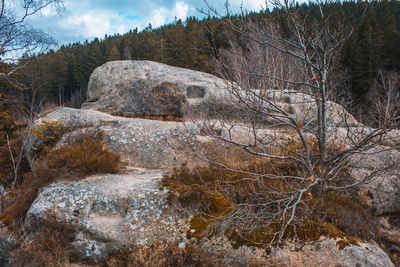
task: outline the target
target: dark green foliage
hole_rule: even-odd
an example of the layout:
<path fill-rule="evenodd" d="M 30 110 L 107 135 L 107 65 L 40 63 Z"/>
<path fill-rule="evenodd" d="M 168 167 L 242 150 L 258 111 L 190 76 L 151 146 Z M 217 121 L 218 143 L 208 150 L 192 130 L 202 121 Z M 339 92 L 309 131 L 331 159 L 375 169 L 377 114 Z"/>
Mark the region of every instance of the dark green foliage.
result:
<path fill-rule="evenodd" d="M 75 107 L 79 107 L 86 97 L 86 89 L 90 75 L 95 68 L 110 60 L 130 59 L 137 60 L 151 60 L 176 66 L 213 73 L 214 71 L 210 64 L 212 57 L 217 54 L 218 48 L 229 48 L 228 36 L 237 36 L 223 22 L 227 19 L 207 18 L 200 20 L 190 16 L 185 22 L 178 20 L 159 28 L 148 27 L 140 32 L 136 28 L 123 35 L 105 36 L 104 40 L 97 38 L 90 42 L 76 43 L 62 46 L 56 51 L 51 51 L 33 60 L 30 67 L 31 73 L 27 76 L 36 77 L 42 77 L 41 88 L 35 97 L 61 105 L 65 104 Z M 393 0 L 387 1 L 357 2 L 348 1 L 332 4 L 330 8 L 332 12 L 330 21 L 333 29 L 343 24 L 352 25 L 355 31 L 351 37 L 345 44 L 340 56 L 342 65 L 341 70 L 345 70 L 349 79 L 350 91 L 346 95 L 352 95 L 356 102 L 355 105 L 365 104 L 365 98 L 376 75 L 378 69 L 391 70 L 400 70 L 400 2 Z M 290 32 L 287 26 L 287 22 L 279 9 L 257 13 L 249 13 L 247 18 L 258 24 L 263 24 L 267 21 L 274 21 L 280 25 L 280 31 L 285 37 L 290 38 Z M 314 4 L 303 4 L 296 7 L 301 16 L 309 16 L 309 23 L 319 20 L 318 7 Z M 29 103 L 30 94 L 27 90 L 20 98 Z M 367 6 L 367 12 L 363 20 L 360 19 Z M 240 16 L 232 16 L 228 19 L 240 18 Z"/>

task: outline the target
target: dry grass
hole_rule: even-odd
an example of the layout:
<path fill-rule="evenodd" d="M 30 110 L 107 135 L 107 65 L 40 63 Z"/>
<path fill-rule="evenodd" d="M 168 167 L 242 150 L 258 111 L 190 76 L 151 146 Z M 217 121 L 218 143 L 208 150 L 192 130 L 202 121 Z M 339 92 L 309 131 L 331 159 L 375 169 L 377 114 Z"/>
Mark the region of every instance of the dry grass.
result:
<path fill-rule="evenodd" d="M 203 267 L 222 266 L 207 253 L 194 245 L 188 245 L 184 248 L 181 248 L 176 245 L 165 243 L 157 243 L 150 246 L 138 247 L 133 248 L 126 252 L 113 256 L 106 262 L 105 266 L 112 267 L 151 267 L 155 266 L 162 267 Z"/>
<path fill-rule="evenodd" d="M 75 238 L 75 233 L 72 226 L 61 226 L 56 223 L 52 223 L 56 220 L 48 220 L 34 236 L 28 239 L 24 239 L 20 245 L 11 252 L 11 261 L 10 266 L 20 267 L 31 266 L 52 266 L 57 267 L 68 266 L 70 260 L 69 259 L 73 251 L 71 243 Z"/>
<path fill-rule="evenodd" d="M 45 159 L 49 168 L 58 170 L 62 175 L 62 177 L 72 179 L 79 179 L 82 177 L 98 173 L 118 173 L 120 169 L 121 165 L 120 155 L 113 153 L 106 149 L 104 149 L 102 144 L 98 140 L 90 138 L 86 138 L 78 142 L 68 146 L 62 147 L 52 151 Z"/>
<path fill-rule="evenodd" d="M 9 190 L 6 206 L 6 208 L 1 214 L 0 219 L 7 225 L 17 225 L 21 224 L 27 211 L 29 210 L 31 204 L 37 196 L 40 189 L 52 182 L 59 180 L 77 180 L 89 175 L 100 173 L 116 173 L 120 170 L 121 166 L 120 156 L 105 149 L 97 138 L 89 137 L 82 137 L 80 140 L 73 144 L 53 150 L 45 157 L 41 157 L 35 166 L 33 171 L 24 174 L 21 183 Z"/>
<path fill-rule="evenodd" d="M 171 199 L 175 199 L 188 208 L 196 208 L 199 212 L 190 223 L 192 231 L 188 231 L 188 236 L 201 237 L 213 235 L 218 232 L 227 235 L 234 244 L 241 245 L 245 244 L 250 245 L 265 246 L 274 241 L 271 236 L 279 230 L 282 225 L 280 221 L 264 221 L 259 214 L 275 214 L 284 208 L 280 204 L 272 205 L 264 205 L 264 203 L 273 202 L 287 196 L 296 189 L 305 187 L 307 180 L 301 181 L 281 178 L 277 180 L 267 178 L 262 175 L 291 176 L 302 176 L 305 172 L 302 166 L 290 161 L 253 158 L 241 160 L 243 154 L 239 153 L 239 161 L 232 157 L 221 161 L 229 168 L 223 168 L 214 166 L 191 168 L 183 167 L 164 177 L 163 184 L 172 190 Z M 372 214 L 347 195 L 335 192 L 322 191 L 317 188 L 304 195 L 296 210 L 295 219 L 283 237 L 285 239 L 297 239 L 301 241 L 313 241 L 324 235 L 343 238 L 342 247 L 357 242 L 349 236 L 365 239 L 373 238 L 376 227 L 376 220 Z M 311 158 L 317 157 L 317 143 L 310 139 Z M 299 144 L 293 143 L 288 148 L 293 151 L 299 151 L 303 148 Z M 247 226 L 243 226 L 243 221 L 238 216 L 245 218 Z M 280 154 L 291 153 L 286 150 L 281 150 Z M 330 153 L 340 148 L 332 147 Z M 290 231 L 291 227 L 296 227 L 297 231 Z M 341 175 L 346 176 L 346 169 Z M 247 210 L 243 211 L 245 205 Z"/>
<path fill-rule="evenodd" d="M 376 236 L 378 224 L 376 217 L 370 212 L 348 195 L 332 191 L 325 194 L 320 198 L 318 200 L 319 202 L 316 207 L 315 213 L 326 222 L 331 223 L 349 235 L 356 236 L 363 239 L 376 239 Z"/>
<path fill-rule="evenodd" d="M 14 171 L 12 159 L 10 149 L 15 160 L 22 151 L 22 137 L 20 136 L 10 140 L 9 145 L 7 144 L 0 148 L 0 183 L 7 187 L 11 185 L 14 181 Z M 19 166 L 18 171 L 18 177 L 16 182 L 19 183 L 23 180 L 23 174 L 30 171 L 30 167 L 25 157 L 23 157 Z"/>

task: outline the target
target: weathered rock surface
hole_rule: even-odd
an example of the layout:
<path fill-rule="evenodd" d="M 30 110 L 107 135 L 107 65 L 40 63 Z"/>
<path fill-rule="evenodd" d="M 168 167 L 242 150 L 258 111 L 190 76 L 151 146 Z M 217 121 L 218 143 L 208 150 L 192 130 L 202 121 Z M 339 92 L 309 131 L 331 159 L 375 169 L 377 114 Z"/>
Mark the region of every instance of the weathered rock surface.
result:
<path fill-rule="evenodd" d="M 361 243 L 358 245 L 351 245 L 341 249 L 336 245 L 336 241 L 332 239 L 326 239 L 314 244 L 304 246 L 301 251 L 294 251 L 288 248 L 282 248 L 278 249 L 272 253 L 272 258 L 274 262 L 276 262 L 278 266 L 308 266 L 312 267 L 349 266 L 378 267 L 380 266 L 389 267 L 394 266 L 390 259 L 382 249 L 375 243 Z"/>
<path fill-rule="evenodd" d="M 361 154 L 353 155 L 353 162 L 350 169 L 350 173 L 354 180 L 360 182 L 359 189 L 359 194 L 363 203 L 374 209 L 377 215 L 381 215 L 391 213 L 400 213 L 400 151 L 386 147 L 379 146 L 370 149 Z"/>
<path fill-rule="evenodd" d="M 31 127 L 35 128 L 44 121 L 50 123 L 55 122 L 64 129 L 65 133 L 62 137 L 58 145 L 62 145 L 66 143 L 76 135 L 83 131 L 99 131 L 103 132 L 104 138 L 103 142 L 110 151 L 121 154 L 123 160 L 129 161 L 131 165 L 152 168 L 171 168 L 182 164 L 190 160 L 184 152 L 173 149 L 172 143 L 175 139 L 180 137 L 179 133 L 179 129 L 183 129 L 189 133 L 196 135 L 197 131 L 194 125 L 190 123 L 185 123 L 185 127 L 177 122 L 173 122 L 128 118 L 113 116 L 100 112 L 92 110 L 83 110 L 68 108 L 61 108 L 50 113 L 35 122 Z M 24 148 L 27 154 L 29 162 L 32 164 L 34 160 L 36 151 L 43 141 L 43 138 L 26 134 L 24 137 Z"/>
<path fill-rule="evenodd" d="M 5 228 L 1 228 L 0 231 L 0 265 L 3 266 L 8 266 L 10 258 L 10 253 L 17 243 L 18 241 L 16 237 L 13 233 L 9 231 Z"/>
<path fill-rule="evenodd" d="M 129 117 L 144 116 L 165 116 L 182 117 L 196 110 L 195 114 L 201 113 L 218 112 L 224 113 L 229 116 L 233 116 L 243 121 L 248 121 L 251 114 L 240 109 L 240 101 L 232 96 L 225 81 L 210 74 L 166 65 L 150 61 L 111 61 L 97 68 L 92 74 L 89 81 L 87 102 L 81 108 L 98 110 L 114 115 L 120 115 Z M 297 119 L 298 123 L 308 124 L 317 117 L 315 100 L 305 94 L 293 91 L 269 90 L 259 91 L 255 90 L 256 94 L 262 95 L 264 105 L 268 108 L 267 102 L 272 101 L 280 108 Z M 358 122 L 340 105 L 329 101 L 327 105 L 327 124 L 333 126 L 357 126 Z M 244 92 L 238 94 L 247 99 L 255 97 Z M 270 118 L 266 116 L 262 120 L 268 124 Z"/>
<path fill-rule="evenodd" d="M 50 220 L 61 225 L 73 226 L 77 232 L 73 245 L 76 253 L 81 259 L 96 260 L 106 259 L 110 255 L 125 249 L 133 245 L 149 245 L 156 242 L 169 242 L 176 243 L 191 242 L 185 238 L 191 214 L 183 212 L 179 206 L 172 206 L 167 202 L 168 192 L 160 188 L 159 182 L 163 171 L 142 169 L 129 169 L 126 174 L 110 175 L 96 175 L 77 182 L 56 182 L 43 189 L 29 210 L 25 220 L 25 229 L 28 234 L 34 234 L 46 220 Z M 280 266 L 336 266 L 340 264 L 344 266 L 394 266 L 388 257 L 380 247 L 374 243 L 361 243 L 357 246 L 352 245 L 340 250 L 335 240 L 327 239 L 305 246 L 299 251 L 292 250 L 288 247 L 275 249 L 266 259 L 265 251 L 244 246 L 237 249 L 233 248 L 227 240 L 212 240 L 205 239 L 199 244 L 213 254 L 223 256 L 228 267 L 233 262 L 264 264 L 276 263 Z"/>
<path fill-rule="evenodd" d="M 182 144 L 195 139 L 202 142 L 209 142 L 210 139 L 201 137 L 201 123 L 197 124 L 189 122 L 184 123 L 119 117 L 92 110 L 65 108 L 61 108 L 50 113 L 35 122 L 32 126 L 34 128 L 43 121 L 56 122 L 63 128 L 67 129 L 56 146 L 61 146 L 73 142 L 74 136 L 78 136 L 83 133 L 89 134 L 98 131 L 103 132 L 103 143 L 110 150 L 121 155 L 123 160 L 128 161 L 131 166 L 153 168 L 166 168 L 171 169 L 186 163 L 196 164 L 201 161 L 191 156 L 189 152 L 176 149 Z M 400 212 L 400 181 L 398 168 L 390 171 L 377 171 L 396 164 L 400 159 L 400 151 L 387 147 L 380 147 L 352 157 L 351 174 L 355 181 L 359 181 L 375 172 L 375 177 L 360 186 L 360 195 L 365 203 L 375 210 L 379 214 Z M 225 125 L 221 133 L 223 137 L 228 138 L 227 128 L 231 128 L 229 137 L 241 143 L 250 143 L 254 138 L 252 130 L 244 125 L 237 125 L 233 127 Z M 34 161 L 36 150 L 44 139 L 36 136 L 26 135 L 24 139 L 24 148 L 31 163 Z M 271 140 L 279 137 L 283 141 L 291 138 L 289 133 L 281 133 L 269 130 L 259 129 L 257 135 L 265 140 Z M 346 137 L 350 135 L 348 129 L 342 133 L 330 134 L 329 139 L 339 135 L 338 139 L 334 139 L 331 141 L 343 144 L 350 142 Z M 216 123 L 216 128 L 221 127 Z M 214 144 L 214 148 L 218 145 Z"/>
<path fill-rule="evenodd" d="M 147 245 L 157 242 L 178 242 L 185 239 L 186 231 L 187 216 L 182 210 L 178 210 L 167 203 L 167 191 L 160 189 L 159 181 L 163 173 L 159 170 L 131 169 L 126 174 L 110 175 L 97 175 L 78 182 L 60 182 L 54 183 L 44 188 L 29 210 L 25 220 L 25 230 L 32 235 L 45 220 L 54 220 L 61 225 L 72 225 L 78 232 L 73 243 L 77 253 L 81 258 L 94 259 L 102 259 L 131 245 Z"/>
<path fill-rule="evenodd" d="M 208 99 L 212 96 L 222 95 L 226 93 L 226 87 L 224 82 L 212 75 L 205 73 L 181 68 L 173 67 L 164 64 L 148 61 L 111 61 L 99 67 L 92 73 L 88 86 L 88 100 L 82 107 L 106 112 L 110 114 L 134 117 L 139 115 L 156 116 L 183 116 L 185 105 L 189 105 L 198 104 Z"/>
<path fill-rule="evenodd" d="M 375 242 L 365 243 L 360 243 L 357 245 L 349 245 L 341 250 L 337 244 L 337 240 L 322 237 L 319 241 L 305 245 L 299 250 L 295 250 L 294 244 L 288 243 L 287 246 L 280 248 L 273 248 L 269 254 L 263 249 L 244 246 L 237 248 L 233 248 L 230 243 L 226 238 L 215 238 L 203 240 L 200 246 L 217 255 L 223 255 L 225 262 L 240 262 L 245 266 L 285 266 L 308 267 L 356 266 L 369 267 L 395 267 L 387 255 Z"/>

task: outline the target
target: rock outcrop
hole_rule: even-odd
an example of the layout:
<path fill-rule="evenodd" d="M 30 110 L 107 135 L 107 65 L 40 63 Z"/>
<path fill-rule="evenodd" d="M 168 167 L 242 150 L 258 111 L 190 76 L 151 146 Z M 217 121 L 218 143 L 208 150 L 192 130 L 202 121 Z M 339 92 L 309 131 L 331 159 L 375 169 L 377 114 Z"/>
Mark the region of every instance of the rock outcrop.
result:
<path fill-rule="evenodd" d="M 168 204 L 168 191 L 160 188 L 159 182 L 162 176 L 163 171 L 135 168 L 131 168 L 125 174 L 109 175 L 96 175 L 77 182 L 58 182 L 44 188 L 28 212 L 25 221 L 25 231 L 30 234 L 34 234 L 48 220 L 60 225 L 67 225 L 76 229 L 75 238 L 72 244 L 76 255 L 83 259 L 93 261 L 102 260 L 133 245 L 148 245 L 158 242 L 166 242 L 184 244 L 191 241 L 187 239 L 186 233 L 189 228 L 190 212 L 183 212 L 181 207 Z M 357 245 L 349 245 L 341 250 L 334 239 L 324 239 L 305 246 L 299 251 L 294 251 L 289 247 L 273 249 L 269 257 L 269 261 L 265 261 L 265 251 L 244 246 L 234 249 L 228 240 L 205 239 L 200 243 L 202 247 L 216 255 L 223 255 L 228 266 L 230 262 L 239 262 L 248 263 L 255 262 L 276 263 L 280 266 L 333 266 L 337 264 L 353 266 L 394 266 L 383 250 L 374 243 L 361 243 Z"/>
<path fill-rule="evenodd" d="M 88 86 L 88 96 L 87 101 L 82 107 L 106 112 L 110 114 L 132 117 L 141 116 L 163 116 L 182 117 L 185 113 L 185 109 L 192 105 L 198 105 L 206 101 L 215 96 L 222 96 L 227 93 L 225 83 L 221 80 L 212 75 L 197 71 L 174 67 L 159 63 L 148 61 L 113 61 L 105 64 L 99 67 L 92 73 Z"/>
<path fill-rule="evenodd" d="M 115 115 L 130 117 L 183 117 L 187 115 L 198 116 L 218 112 L 224 113 L 223 115 L 231 116 L 245 122 L 249 121 L 249 116 L 260 117 L 242 110 L 240 101 L 233 97 L 226 82 L 219 78 L 207 73 L 169 66 L 164 64 L 148 61 L 111 61 L 97 68 L 92 74 L 89 81 L 87 102 L 83 104 L 82 109 L 93 109 Z M 269 90 L 258 91 L 254 91 L 265 99 L 264 103 L 269 110 L 267 102 L 272 101 L 280 108 L 295 118 L 299 123 L 308 124 L 317 117 L 315 101 L 306 94 L 293 91 Z M 357 126 L 358 122 L 339 104 L 329 101 L 327 105 L 327 111 L 328 125 L 338 127 Z M 244 93 L 237 93 L 247 99 L 255 96 Z M 262 118 L 264 123 L 269 123 L 269 118 Z"/>
<path fill-rule="evenodd" d="M 204 240 L 201 245 L 204 248 L 217 254 L 226 255 L 225 261 L 230 262 L 242 262 L 244 266 L 296 266 L 319 267 L 346 266 L 380 267 L 380 266 L 391 267 L 395 267 L 386 254 L 375 242 L 363 243 L 356 245 L 351 245 L 341 248 L 337 245 L 337 241 L 333 239 L 322 237 L 319 241 L 304 245 L 301 250 L 296 250 L 294 244 L 289 242 L 285 247 L 277 248 L 273 248 L 267 256 L 266 250 L 244 246 L 234 249 L 226 238 L 215 238 Z"/>
<path fill-rule="evenodd" d="M 400 153 L 398 150 L 387 147 L 378 146 L 368 150 L 361 154 L 357 154 L 352 157 L 353 162 L 350 169 L 350 173 L 354 180 L 361 183 L 358 187 L 360 199 L 363 203 L 373 209 L 377 215 L 381 215 L 400 212 L 400 166 Z M 362 179 L 367 178 L 366 181 Z"/>
<path fill-rule="evenodd" d="M 94 260 L 105 259 L 110 255 L 122 250 L 132 245 L 147 245 L 157 242 L 181 242 L 185 239 L 188 219 L 186 214 L 174 206 L 170 206 L 167 202 L 168 191 L 160 189 L 159 181 L 162 177 L 163 172 L 158 170 L 136 169 L 130 169 L 127 173 L 115 175 L 96 175 L 77 182 L 58 182 L 45 187 L 27 213 L 25 221 L 25 229 L 27 233 L 34 234 L 46 220 L 51 220 L 57 224 L 71 226 L 78 231 L 73 245 L 79 258 Z"/>
<path fill-rule="evenodd" d="M 377 267 L 382 266 L 389 267 L 394 266 L 390 259 L 380 247 L 375 243 L 361 243 L 358 245 L 351 245 L 342 249 L 341 249 L 336 245 L 336 241 L 331 239 L 325 239 L 313 244 L 304 246 L 301 251 L 294 251 L 289 248 L 281 248 L 274 251 L 271 258 L 278 266 L 303 266 L 316 267 L 345 266 L 354 266 Z"/>
<path fill-rule="evenodd" d="M 54 148 L 67 145 L 83 134 L 89 135 L 101 132 L 102 142 L 107 149 L 120 155 L 130 166 L 126 172 L 121 174 L 91 176 L 81 181 L 67 182 L 60 181 L 44 187 L 28 212 L 25 221 L 25 230 L 33 236 L 46 220 L 54 220 L 61 225 L 72 225 L 77 232 L 73 245 L 80 258 L 92 260 L 101 260 L 132 245 L 147 245 L 157 242 L 170 242 L 174 243 L 191 242 L 185 238 L 190 218 L 193 214 L 184 213 L 178 204 L 172 206 L 168 201 L 168 192 L 158 184 L 164 172 L 188 162 L 196 164 L 200 162 L 185 151 L 177 149 L 184 143 L 206 143 L 211 141 L 203 133 L 202 123 L 152 120 L 132 117 L 179 117 L 192 116 L 191 110 L 206 110 L 219 101 L 226 105 L 232 116 L 232 126 L 216 121 L 211 122 L 221 137 L 233 139 L 243 144 L 250 144 L 254 138 L 254 132 L 258 133 L 264 141 L 279 139 L 284 145 L 294 134 L 279 127 L 264 128 L 270 122 L 267 118 L 260 123 L 258 129 L 249 129 L 247 120 L 251 115 L 239 110 L 240 106 L 229 94 L 224 81 L 212 75 L 148 61 L 119 61 L 107 63 L 95 70 L 90 79 L 88 91 L 88 100 L 81 109 L 61 108 L 47 114 L 35 122 L 24 137 L 24 147 L 30 164 L 34 166 L 41 148 L 48 140 L 37 132 L 43 131 L 43 124 L 56 126 L 59 132 L 56 137 L 51 136 Z M 335 240 L 326 239 L 304 247 L 302 251 L 293 251 L 288 248 L 275 249 L 271 254 L 276 264 L 299 266 L 331 266 L 336 264 L 358 266 L 394 266 L 376 243 L 362 243 L 341 249 L 336 246 Z M 360 186 L 359 193 L 364 203 L 380 214 L 400 212 L 400 178 L 397 172 L 377 172 L 373 179 Z M 306 94 L 290 91 L 264 91 L 266 101 L 272 100 L 276 106 L 297 120 L 300 125 L 307 125 L 312 132 L 316 115 L 315 101 Z M 351 158 L 350 174 L 356 182 L 400 160 L 400 152 L 389 147 L 380 147 Z M 360 124 L 339 104 L 328 102 L 328 118 L 329 142 L 340 142 L 340 146 L 348 144 L 359 128 L 367 128 Z M 228 255 L 236 253 L 245 262 L 255 256 L 235 249 L 204 241 L 203 246 L 213 251 L 226 249 Z M 387 145 L 393 145 L 400 135 L 394 134 Z M 214 151 L 223 150 L 219 143 L 211 143 Z"/>
<path fill-rule="evenodd" d="M 180 139 L 179 130 L 184 130 L 189 135 L 194 135 L 198 132 L 193 124 L 186 122 L 184 126 L 178 122 L 168 121 L 160 121 L 112 116 L 104 113 L 92 110 L 83 110 L 68 108 L 61 108 L 50 113 L 35 122 L 31 127 L 34 129 L 45 122 L 59 126 L 62 132 L 61 138 L 56 146 L 64 145 L 74 139 L 74 135 L 87 131 L 101 131 L 103 134 L 103 143 L 110 151 L 120 154 L 123 160 L 127 161 L 133 166 L 140 166 L 150 168 L 171 168 L 178 166 L 190 160 L 185 152 L 174 149 L 172 144 L 176 138 Z M 28 159 L 31 164 L 35 161 L 35 156 L 38 149 L 43 143 L 43 137 L 35 135 L 26 134 L 24 138 L 24 147 Z"/>

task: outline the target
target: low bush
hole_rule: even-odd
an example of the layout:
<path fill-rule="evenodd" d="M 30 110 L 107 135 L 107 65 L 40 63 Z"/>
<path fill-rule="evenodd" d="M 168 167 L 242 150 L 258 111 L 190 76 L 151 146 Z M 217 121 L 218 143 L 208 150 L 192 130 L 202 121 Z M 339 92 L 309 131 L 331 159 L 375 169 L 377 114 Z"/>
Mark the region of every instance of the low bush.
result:
<path fill-rule="evenodd" d="M 73 253 L 73 248 L 71 244 L 75 237 L 75 233 L 72 226 L 61 226 L 54 221 L 56 220 L 47 220 L 37 233 L 28 239 L 23 239 L 22 243 L 15 249 L 11 253 L 11 259 L 10 266 L 20 267 L 31 266 L 52 266 L 56 267 L 67 266 L 69 265 L 69 259 Z"/>
<path fill-rule="evenodd" d="M 379 232 L 377 231 L 378 222 L 375 216 L 361 205 L 347 195 L 342 193 L 332 191 L 323 195 L 319 200 L 316 213 L 319 213 L 322 218 L 327 222 L 331 223 L 349 235 L 356 236 L 365 239 L 369 239 L 376 238 L 375 233 Z"/>
<path fill-rule="evenodd" d="M 49 168 L 59 170 L 64 178 L 74 179 L 78 179 L 85 176 L 97 173 L 119 173 L 121 163 L 120 156 L 103 148 L 103 144 L 97 139 L 85 138 L 76 143 L 63 147 L 57 148 L 47 155 L 45 159 Z"/>
<path fill-rule="evenodd" d="M 21 183 L 17 186 L 9 190 L 8 197 L 6 201 L 6 208 L 1 214 L 0 219 L 7 225 L 11 225 L 15 224 L 17 226 L 22 223 L 24 217 L 30 206 L 39 193 L 40 189 L 52 182 L 59 180 L 77 180 L 89 175 L 100 173 L 118 173 L 121 167 L 120 155 L 111 152 L 103 147 L 100 140 L 101 134 L 95 138 L 86 136 L 79 138 L 77 142 L 70 145 L 55 149 L 48 153 L 45 157 L 41 157 L 35 165 L 34 169 L 29 173 L 25 173 Z"/>
<path fill-rule="evenodd" d="M 164 267 L 195 267 L 222 266 L 207 253 L 192 245 L 186 245 L 185 248 L 181 248 L 177 245 L 165 243 L 157 243 L 152 245 L 132 248 L 128 251 L 111 257 L 105 265 L 109 267 L 151 267 L 155 266 Z"/>
<path fill-rule="evenodd" d="M 198 237 L 211 236 L 218 233 L 223 233 L 228 236 L 234 245 L 247 245 L 260 246 L 277 245 L 273 237 L 282 225 L 279 221 L 264 221 L 263 217 L 273 214 L 281 208 L 279 202 L 274 205 L 263 205 L 264 203 L 273 202 L 282 198 L 285 193 L 304 185 L 300 182 L 289 181 L 285 179 L 273 180 L 264 178 L 262 174 L 289 175 L 299 175 L 300 171 L 295 164 L 278 160 L 264 160 L 256 159 L 230 166 L 238 171 L 213 166 L 193 168 L 184 167 L 177 169 L 170 175 L 165 175 L 163 179 L 163 185 L 168 187 L 172 191 L 171 198 L 176 200 L 186 207 L 197 209 L 198 213 L 192 220 L 190 229 L 187 233 L 189 237 Z M 325 236 L 340 238 L 340 248 L 357 242 L 357 238 L 366 239 L 373 238 L 377 223 L 373 215 L 348 196 L 337 192 L 319 192 L 315 193 L 311 192 L 303 196 L 303 200 L 296 210 L 296 218 L 287 229 L 283 239 L 297 239 L 303 241 L 313 241 Z M 243 225 L 244 218 L 248 224 Z"/>

